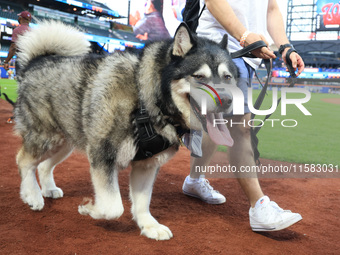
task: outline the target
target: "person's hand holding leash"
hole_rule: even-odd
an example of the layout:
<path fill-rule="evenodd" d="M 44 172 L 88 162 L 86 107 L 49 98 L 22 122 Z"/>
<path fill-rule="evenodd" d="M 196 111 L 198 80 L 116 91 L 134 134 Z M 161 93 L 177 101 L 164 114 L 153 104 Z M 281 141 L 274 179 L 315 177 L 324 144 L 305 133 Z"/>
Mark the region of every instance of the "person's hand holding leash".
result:
<path fill-rule="evenodd" d="M 296 52 L 292 52 L 290 55 L 290 61 L 291 59 L 293 69 L 296 70 L 297 68 L 298 72 L 297 71 L 296 76 L 299 76 L 301 74 L 305 67 L 304 62 L 300 55 Z M 289 49 L 290 48 L 286 48 L 282 53 L 282 57 L 284 61 L 285 64 L 287 65 L 286 55 Z M 287 70 L 288 72 L 288 69 Z"/>
<path fill-rule="evenodd" d="M 276 58 L 276 56 L 273 51 L 272 51 L 267 47 L 263 47 L 250 52 L 254 55 L 259 58 L 266 59 Z M 263 40 L 261 41 L 264 41 L 267 45 L 267 46 L 269 45 L 267 41 L 263 35 L 250 32 L 246 37 L 244 45 L 245 47 L 255 42 Z"/>
<path fill-rule="evenodd" d="M 243 34 L 245 35 L 244 42 L 242 42 L 242 38 L 240 44 L 244 46 L 245 47 L 253 43 L 261 40 L 265 42 L 267 45 L 267 47 L 263 47 L 252 51 L 251 53 L 257 57 L 259 58 L 266 59 L 276 58 L 276 56 L 273 51 L 271 51 L 268 47 L 268 43 L 264 36 L 263 35 L 250 32 L 247 31 Z M 297 68 L 297 71 L 296 76 L 299 76 L 301 74 L 305 67 L 304 62 L 301 56 L 296 52 L 294 48 L 293 47 L 294 51 L 290 54 L 291 65 L 295 72 Z M 286 57 L 288 50 L 292 47 L 285 47 L 281 54 L 284 62 L 287 67 L 287 61 Z M 287 70 L 288 72 L 288 67 Z"/>

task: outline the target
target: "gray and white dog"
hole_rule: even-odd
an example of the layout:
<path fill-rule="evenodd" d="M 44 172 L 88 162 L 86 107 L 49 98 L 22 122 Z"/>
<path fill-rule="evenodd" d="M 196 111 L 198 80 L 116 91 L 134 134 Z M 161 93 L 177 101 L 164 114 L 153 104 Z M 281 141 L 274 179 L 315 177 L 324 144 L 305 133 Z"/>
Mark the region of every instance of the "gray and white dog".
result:
<path fill-rule="evenodd" d="M 212 124 L 212 117 L 208 118 L 200 112 L 202 97 L 206 97 L 206 92 L 209 87 L 219 93 L 211 93 L 215 100 L 206 100 L 204 107 L 207 114 L 230 111 L 231 98 L 227 91 L 223 92 L 223 88 L 235 86 L 238 72 L 227 50 L 227 37 L 218 44 L 191 34 L 186 25 L 181 24 L 172 40 L 151 43 L 145 47 L 140 54 L 129 52 L 118 52 L 104 56 L 91 54 L 89 44 L 82 34 L 74 28 L 55 22 L 45 22 L 21 36 L 17 44 L 19 50 L 18 57 L 20 66 L 18 98 L 15 109 L 15 132 L 22 137 L 22 146 L 17 156 L 17 162 L 21 178 L 20 198 L 34 210 L 42 210 L 44 206 L 44 197 L 57 198 L 63 197 L 63 192 L 54 182 L 53 173 L 54 167 L 68 157 L 74 149 L 86 152 L 90 163 L 90 170 L 95 193 L 95 201 L 79 206 L 79 213 L 97 219 L 117 219 L 124 211 L 118 183 L 118 172 L 131 164 L 130 191 L 133 218 L 141 229 L 141 234 L 157 240 L 166 240 L 171 238 L 172 234 L 169 228 L 158 223 L 149 210 L 153 184 L 159 168 L 175 154 L 180 144 L 179 137 L 186 130 L 194 129 L 199 130 L 207 129 L 214 140 L 230 145 L 231 141 L 230 135 L 225 127 L 217 127 Z M 167 146 L 143 159 L 135 160 L 141 145 L 141 134 L 137 120 L 139 112 L 147 112 L 148 125 L 158 138 L 157 143 L 164 141 Z M 36 178 L 36 168 L 38 172 L 41 189 Z"/>

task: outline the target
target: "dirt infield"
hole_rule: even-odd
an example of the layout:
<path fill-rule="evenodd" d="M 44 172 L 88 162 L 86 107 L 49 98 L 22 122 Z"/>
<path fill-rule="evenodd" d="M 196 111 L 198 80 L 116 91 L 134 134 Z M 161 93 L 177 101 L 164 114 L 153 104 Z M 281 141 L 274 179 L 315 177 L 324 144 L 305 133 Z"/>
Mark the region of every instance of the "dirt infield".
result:
<path fill-rule="evenodd" d="M 251 231 L 248 220 L 248 202 L 235 179 L 211 179 L 211 184 L 228 198 L 224 205 L 208 205 L 196 199 L 185 196 L 181 190 L 184 178 L 189 172 L 189 152 L 183 147 L 171 162 L 161 169 L 155 184 L 150 211 L 161 223 L 167 225 L 175 236 L 169 241 L 154 241 L 140 235 L 140 231 L 131 218 L 128 190 L 128 181 L 129 169 L 120 173 L 120 183 L 125 212 L 121 218 L 115 221 L 95 220 L 79 214 L 77 208 L 84 198 L 93 196 L 93 192 L 86 157 L 76 153 L 56 168 L 55 177 L 57 184 L 64 192 L 64 198 L 56 200 L 45 199 L 45 208 L 40 212 L 31 211 L 19 198 L 20 179 L 15 161 L 15 155 L 20 143 L 20 139 L 12 135 L 13 125 L 5 122 L 11 115 L 11 106 L 0 98 L 0 137 L 1 141 L 0 156 L 0 254 L 340 254 L 339 230 L 340 224 L 340 179 L 262 179 L 261 183 L 264 191 L 282 207 L 301 213 L 303 220 L 290 228 L 279 232 L 255 233 Z M 263 163 L 280 164 L 280 162 L 264 160 Z"/>
<path fill-rule="evenodd" d="M 322 99 L 322 101 L 329 103 L 340 105 L 340 98 L 326 98 Z"/>

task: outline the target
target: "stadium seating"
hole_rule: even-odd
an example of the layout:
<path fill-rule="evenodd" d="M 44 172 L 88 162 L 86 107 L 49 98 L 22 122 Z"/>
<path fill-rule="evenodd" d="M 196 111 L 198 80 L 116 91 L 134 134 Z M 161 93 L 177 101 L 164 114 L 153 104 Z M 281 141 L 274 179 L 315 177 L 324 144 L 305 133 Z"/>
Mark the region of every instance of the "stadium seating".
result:
<path fill-rule="evenodd" d="M 3 51 L 8 52 L 9 50 L 9 43 L 8 45 L 4 44 L 2 44 L 1 47 L 1 51 Z"/>
<path fill-rule="evenodd" d="M 82 2 L 90 4 L 96 6 L 107 9 L 109 9 L 107 6 L 99 2 L 94 1 L 90 0 L 82 0 Z"/>
<path fill-rule="evenodd" d="M 79 28 L 84 32 L 88 34 L 94 35 L 94 40 L 99 40 L 99 42 L 103 43 L 100 38 L 96 38 L 95 36 L 99 36 L 108 38 L 117 39 L 124 41 L 123 45 L 129 45 L 130 42 L 137 43 L 141 43 L 143 42 L 136 38 L 130 26 L 131 31 L 126 29 L 122 30 L 118 28 L 113 28 L 109 21 L 94 18 L 84 15 L 80 15 L 77 13 L 71 13 L 65 12 L 60 9 L 56 10 L 51 8 L 46 5 L 39 5 L 38 0 L 36 3 L 22 6 L 16 3 L 0 0 L 0 17 L 6 19 L 17 20 L 18 18 L 17 14 L 25 10 L 29 9 L 33 16 L 32 23 L 36 23 L 40 20 L 58 20 L 75 26 Z M 9 48 L 9 41 L 2 41 L 1 49 L 0 50 L 2 55 L 1 60 L 3 61 L 4 57 L 7 53 Z M 109 9 L 106 5 L 93 1 L 82 1 L 102 8 Z"/>
<path fill-rule="evenodd" d="M 18 18 L 17 14 L 23 11 L 24 9 L 20 6 L 14 3 L 12 3 L 4 1 L 0 1 L 0 17 L 2 17 L 8 19 L 17 20 Z"/>

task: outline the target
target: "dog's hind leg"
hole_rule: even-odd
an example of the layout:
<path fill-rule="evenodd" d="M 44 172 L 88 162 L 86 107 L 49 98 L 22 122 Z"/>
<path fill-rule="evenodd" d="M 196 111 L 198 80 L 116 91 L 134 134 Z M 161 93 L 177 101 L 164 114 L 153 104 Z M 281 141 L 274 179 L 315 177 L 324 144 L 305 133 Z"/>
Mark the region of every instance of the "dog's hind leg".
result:
<path fill-rule="evenodd" d="M 124 210 L 120 193 L 118 181 L 118 175 L 119 171 L 116 169 L 111 169 L 106 171 L 102 168 L 91 165 L 91 174 L 92 182 L 94 187 L 95 195 L 95 202 L 93 205 L 91 201 L 84 205 L 80 205 L 78 208 L 78 212 L 83 215 L 89 215 L 95 219 L 105 219 L 110 220 L 119 218 L 123 214 Z"/>
<path fill-rule="evenodd" d="M 132 163 L 132 170 L 130 176 L 130 198 L 132 202 L 132 206 L 131 210 L 134 218 L 141 230 L 141 234 L 149 238 L 159 240 L 166 240 L 171 239 L 173 235 L 169 228 L 163 225 L 158 223 L 156 219 L 152 216 L 149 209 L 154 181 L 158 172 L 158 165 L 152 164 L 147 164 L 142 161 L 138 161 Z"/>
<path fill-rule="evenodd" d="M 44 206 L 44 200 L 42 196 L 41 191 L 36 178 L 36 169 L 41 160 L 36 159 L 22 147 L 17 155 L 17 163 L 19 168 L 19 172 L 21 176 L 21 180 L 20 195 L 22 200 L 29 205 L 32 210 L 42 210 Z"/>
<path fill-rule="evenodd" d="M 54 198 L 55 199 L 63 197 L 63 191 L 59 188 L 56 186 L 53 175 L 53 171 L 56 165 L 60 163 L 66 159 L 72 152 L 74 148 L 65 143 L 62 147 L 61 147 L 50 157 L 45 160 L 38 165 L 38 170 L 39 178 L 43 196 L 46 197 Z"/>

